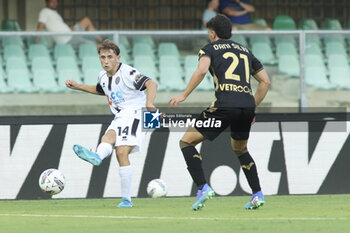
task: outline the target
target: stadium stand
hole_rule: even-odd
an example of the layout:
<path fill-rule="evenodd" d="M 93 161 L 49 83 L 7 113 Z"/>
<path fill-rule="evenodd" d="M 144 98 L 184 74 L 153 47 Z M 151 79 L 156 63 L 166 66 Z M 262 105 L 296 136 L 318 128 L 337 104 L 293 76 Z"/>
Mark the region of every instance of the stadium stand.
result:
<path fill-rule="evenodd" d="M 174 43 L 160 43 L 158 49 L 158 55 L 159 57 L 166 56 L 172 56 L 178 59 L 181 65 L 182 63 L 183 65 L 183 61 L 181 57 L 178 49 L 176 44 Z"/>
<path fill-rule="evenodd" d="M 42 44 L 32 44 L 29 46 L 28 53 L 28 57 L 31 62 L 34 58 L 39 57 L 43 57 L 47 59 L 51 59 L 49 52 L 46 46 Z"/>
<path fill-rule="evenodd" d="M 69 78 L 73 79 L 79 82 L 82 82 L 81 78 L 80 71 L 76 62 L 75 58 L 74 58 L 70 56 L 59 56 L 57 60 L 58 83 L 58 85 L 61 87 L 65 87 L 65 80 Z"/>
<path fill-rule="evenodd" d="M 272 29 L 275 30 L 296 30 L 296 24 L 294 20 L 294 19 L 287 15 L 279 15 L 274 18 Z"/>
<path fill-rule="evenodd" d="M 90 56 L 98 56 L 98 54 L 97 49 L 95 44 L 89 43 L 79 44 L 79 48 L 78 55 L 79 53 L 79 58 L 82 59 L 85 57 Z"/>
<path fill-rule="evenodd" d="M 266 27 L 268 27 L 266 20 L 263 18 L 256 18 L 252 20 L 252 23 L 255 24 L 260 25 Z"/>
<path fill-rule="evenodd" d="M 183 77 L 183 73 L 179 60 L 174 56 L 161 56 L 160 59 L 159 63 L 160 77 L 159 79 L 161 84 L 163 85 L 170 90 L 179 91 L 184 90 L 185 87 L 185 83 L 182 77 Z"/>
<path fill-rule="evenodd" d="M 338 19 L 329 18 L 325 18 L 322 23 L 322 28 L 326 30 L 342 30 L 342 27 Z"/>
<path fill-rule="evenodd" d="M 2 20 L 1 29 L 3 31 L 21 31 L 20 25 L 19 25 L 17 20 L 11 19 L 4 19 Z"/>
<path fill-rule="evenodd" d="M 193 73 L 196 69 L 198 65 L 198 56 L 196 55 L 188 55 L 187 57 L 186 55 L 184 62 L 185 78 L 185 82 L 188 83 Z M 214 88 L 213 83 L 209 76 L 207 74 L 202 81 L 198 86 L 198 90 L 206 91 L 209 90 L 213 90 Z"/>
<path fill-rule="evenodd" d="M 69 44 L 56 44 L 54 48 L 54 56 L 55 60 L 57 60 L 61 57 L 70 57 L 74 59 L 76 62 L 77 58 L 75 52 L 75 51 L 71 45 Z"/>
<path fill-rule="evenodd" d="M 133 44 L 132 53 L 133 57 L 140 56 L 144 55 L 152 57 L 152 59 L 156 59 L 156 57 L 154 51 L 149 43 L 138 42 Z"/>
<path fill-rule="evenodd" d="M 135 47 L 135 44 L 142 43 L 147 44 L 154 50 L 156 49 L 156 45 L 152 37 L 150 36 L 137 36 L 133 37 L 133 44 Z"/>
<path fill-rule="evenodd" d="M 299 20 L 299 29 L 308 30 L 319 30 L 319 28 L 315 20 L 313 19 L 308 18 L 304 18 Z"/>
<path fill-rule="evenodd" d="M 98 79 L 98 75 L 101 70 L 102 70 L 100 61 L 98 57 L 99 56 L 87 56 L 82 59 L 82 67 L 84 83 L 87 84 L 92 85 L 97 83 Z"/>
<path fill-rule="evenodd" d="M 239 34 L 233 34 L 230 39 L 241 44 L 242 45 L 248 48 L 248 43 L 244 36 L 243 36 Z"/>
<path fill-rule="evenodd" d="M 3 38 L 2 42 L 2 46 L 4 47 L 10 45 L 18 45 L 22 47 L 23 48 L 24 48 L 24 44 L 20 36 L 7 36 Z"/>

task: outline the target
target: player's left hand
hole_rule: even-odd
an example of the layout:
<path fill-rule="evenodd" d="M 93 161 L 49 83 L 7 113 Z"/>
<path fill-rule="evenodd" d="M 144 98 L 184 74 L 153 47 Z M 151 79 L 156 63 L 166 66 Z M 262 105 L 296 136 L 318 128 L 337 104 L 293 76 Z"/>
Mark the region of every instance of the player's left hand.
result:
<path fill-rule="evenodd" d="M 172 98 L 169 102 L 169 104 L 172 106 L 170 107 L 174 107 L 176 108 L 178 104 L 178 103 L 183 102 L 186 98 L 184 94 L 181 94 L 177 96 Z"/>
<path fill-rule="evenodd" d="M 148 111 L 155 111 L 158 109 L 152 104 L 146 104 L 146 107 Z"/>

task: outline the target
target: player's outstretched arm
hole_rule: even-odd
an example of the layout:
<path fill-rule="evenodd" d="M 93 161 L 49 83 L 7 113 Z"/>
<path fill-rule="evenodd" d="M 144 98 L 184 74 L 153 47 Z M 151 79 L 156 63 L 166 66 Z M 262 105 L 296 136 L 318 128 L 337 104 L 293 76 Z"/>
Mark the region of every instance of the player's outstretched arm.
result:
<path fill-rule="evenodd" d="M 78 90 L 86 92 L 93 94 L 99 95 L 99 94 L 96 89 L 96 85 L 89 85 L 78 83 L 72 79 L 67 79 L 65 83 L 67 87 L 71 89 Z"/>
<path fill-rule="evenodd" d="M 177 96 L 172 98 L 169 102 L 172 108 L 173 107 L 177 107 L 177 106 L 179 102 L 183 102 L 191 93 L 200 83 L 203 79 L 208 71 L 210 64 L 210 58 L 206 56 L 204 56 L 200 58 L 199 63 L 197 68 L 193 74 L 184 92 L 181 94 Z"/>
<path fill-rule="evenodd" d="M 146 107 L 148 110 L 149 111 L 155 111 L 156 109 L 156 108 L 153 104 L 156 95 L 157 89 L 157 83 L 150 79 L 147 82 L 146 80 L 145 86 L 147 90 L 146 103 Z"/>
<path fill-rule="evenodd" d="M 255 105 L 257 106 L 262 102 L 266 95 L 271 83 L 267 73 L 263 68 L 262 70 L 255 74 L 254 77 L 259 83 L 255 93 L 254 100 L 255 98 Z"/>

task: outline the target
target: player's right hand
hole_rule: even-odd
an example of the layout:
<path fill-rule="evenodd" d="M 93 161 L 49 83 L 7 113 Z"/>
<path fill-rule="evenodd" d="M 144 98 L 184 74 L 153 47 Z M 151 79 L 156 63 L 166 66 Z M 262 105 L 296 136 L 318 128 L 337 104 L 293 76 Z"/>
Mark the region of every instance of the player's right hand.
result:
<path fill-rule="evenodd" d="M 172 98 L 169 102 L 169 104 L 172 106 L 170 107 L 174 107 L 176 108 L 178 104 L 178 103 L 183 102 L 186 98 L 184 94 L 181 94 L 177 96 Z"/>
<path fill-rule="evenodd" d="M 66 86 L 69 88 L 74 89 L 78 89 L 78 83 L 72 79 L 69 79 L 65 81 Z"/>

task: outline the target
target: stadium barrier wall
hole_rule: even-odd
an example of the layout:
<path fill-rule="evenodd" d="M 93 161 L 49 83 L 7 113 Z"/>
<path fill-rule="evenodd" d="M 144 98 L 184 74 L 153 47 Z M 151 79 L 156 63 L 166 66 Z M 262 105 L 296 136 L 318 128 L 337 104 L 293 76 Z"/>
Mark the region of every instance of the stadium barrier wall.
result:
<path fill-rule="evenodd" d="M 81 144 L 94 150 L 112 119 L 110 116 L 59 116 L 31 117 L 0 117 L 0 175 L 1 179 L 0 199 L 47 199 L 52 198 L 40 191 L 38 183 L 40 173 L 47 168 L 57 168 L 63 172 L 66 178 L 66 185 L 64 190 L 53 198 L 87 198 L 120 197 L 120 182 L 115 154 L 104 160 L 98 168 L 76 157 L 72 149 L 73 144 Z M 249 150 L 256 162 L 260 176 L 261 185 L 265 194 L 272 195 L 301 194 L 331 194 L 350 193 L 349 170 L 350 154 L 350 119 L 344 114 L 319 114 L 257 114 L 257 121 L 253 126 L 249 142 Z M 146 134 L 142 152 L 130 155 L 133 167 L 132 196 L 146 197 L 146 187 L 148 182 L 155 178 L 164 179 L 168 186 L 168 196 L 195 196 L 196 188 L 187 171 L 178 143 L 184 133 L 162 128 Z M 247 195 L 250 191 L 238 160 L 231 150 L 229 132 L 224 132 L 213 142 L 205 141 L 197 147 L 202 156 L 207 180 L 218 195 Z"/>

